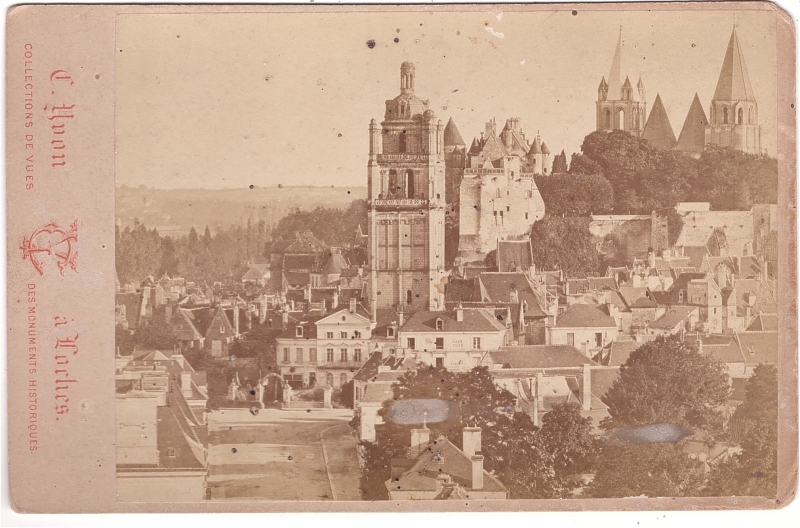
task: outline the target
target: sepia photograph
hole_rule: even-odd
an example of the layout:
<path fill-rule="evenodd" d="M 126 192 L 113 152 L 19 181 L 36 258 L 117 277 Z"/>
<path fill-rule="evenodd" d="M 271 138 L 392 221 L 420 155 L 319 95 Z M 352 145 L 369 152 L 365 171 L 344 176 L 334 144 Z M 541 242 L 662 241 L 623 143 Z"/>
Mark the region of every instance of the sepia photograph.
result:
<path fill-rule="evenodd" d="M 380 10 L 117 14 L 114 46 L 115 322 L 114 347 L 116 500 L 122 503 L 220 503 L 236 501 L 449 501 L 709 497 L 778 497 L 779 290 L 793 285 L 779 267 L 778 177 L 781 145 L 778 122 L 778 12 L 764 9 L 648 9 L 641 5 L 607 11 L 554 4 L 546 9 Z"/>

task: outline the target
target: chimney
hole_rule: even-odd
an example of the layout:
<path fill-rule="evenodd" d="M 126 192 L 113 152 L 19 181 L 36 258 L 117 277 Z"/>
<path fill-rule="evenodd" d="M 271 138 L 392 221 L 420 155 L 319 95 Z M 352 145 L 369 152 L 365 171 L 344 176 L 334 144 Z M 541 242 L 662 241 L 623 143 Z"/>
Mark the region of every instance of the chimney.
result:
<path fill-rule="evenodd" d="M 463 452 L 469 457 L 471 457 L 480 454 L 481 450 L 481 428 L 477 427 L 465 427 L 463 430 Z"/>
<path fill-rule="evenodd" d="M 484 457 L 481 455 L 474 455 L 470 457 L 472 468 L 472 482 L 471 488 L 474 490 L 482 490 L 484 485 L 483 480 L 483 463 Z"/>
<path fill-rule="evenodd" d="M 397 314 L 398 316 L 398 331 L 403 326 L 405 321 L 404 318 L 404 313 L 402 310 Z"/>
<path fill-rule="evenodd" d="M 181 372 L 180 382 L 182 395 L 187 398 L 191 397 L 192 393 L 191 384 L 191 372 L 185 371 Z"/>
<path fill-rule="evenodd" d="M 463 322 L 464 318 L 464 312 L 463 308 L 459 305 L 459 306 L 456 310 L 456 318 L 457 322 Z"/>
<path fill-rule="evenodd" d="M 349 311 L 354 314 L 356 311 L 357 301 L 355 297 L 351 297 L 349 303 Z"/>
<path fill-rule="evenodd" d="M 583 365 L 583 372 L 581 389 L 582 407 L 582 411 L 587 411 L 591 410 L 591 367 L 588 363 Z"/>
<path fill-rule="evenodd" d="M 284 310 L 281 314 L 282 318 L 282 322 L 284 326 L 288 324 L 288 311 Z"/>
<path fill-rule="evenodd" d="M 334 290 L 333 294 L 332 307 L 331 305 L 332 310 L 337 308 L 339 304 L 339 293 L 338 288 Z"/>
<path fill-rule="evenodd" d="M 233 318 L 234 334 L 238 336 L 240 333 L 240 317 L 239 308 L 234 301 L 233 312 Z"/>
<path fill-rule="evenodd" d="M 304 287 L 304 300 L 305 300 L 310 302 L 311 298 L 311 286 L 312 285 L 308 284 Z"/>
<path fill-rule="evenodd" d="M 423 428 L 411 430 L 411 453 L 413 458 L 415 458 L 427 448 L 430 443 L 430 430 L 426 427 Z"/>

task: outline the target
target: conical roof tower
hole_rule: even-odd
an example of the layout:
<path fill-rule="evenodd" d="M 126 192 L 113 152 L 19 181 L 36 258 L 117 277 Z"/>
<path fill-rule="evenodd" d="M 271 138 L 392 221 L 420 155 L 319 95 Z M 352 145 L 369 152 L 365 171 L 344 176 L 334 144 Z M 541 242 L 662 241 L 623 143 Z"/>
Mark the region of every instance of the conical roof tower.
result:
<path fill-rule="evenodd" d="M 676 144 L 675 136 L 659 94 L 657 95 L 652 108 L 643 132 L 643 138 L 649 141 L 655 146 L 663 150 L 668 150 L 674 148 Z"/>
<path fill-rule="evenodd" d="M 755 101 L 754 93 L 752 87 L 742 51 L 740 46 L 736 28 L 734 28 L 731 35 L 723 62 L 722 67 L 713 99 L 724 101 Z"/>
<path fill-rule="evenodd" d="M 451 146 L 460 147 L 464 147 L 465 143 L 460 134 L 454 121 L 451 117 L 448 121 L 446 126 L 444 130 L 444 139 L 443 137 L 445 147 Z"/>
<path fill-rule="evenodd" d="M 677 148 L 682 151 L 696 154 L 702 152 L 705 146 L 705 134 L 708 123 L 705 112 L 696 92 L 678 139 Z"/>

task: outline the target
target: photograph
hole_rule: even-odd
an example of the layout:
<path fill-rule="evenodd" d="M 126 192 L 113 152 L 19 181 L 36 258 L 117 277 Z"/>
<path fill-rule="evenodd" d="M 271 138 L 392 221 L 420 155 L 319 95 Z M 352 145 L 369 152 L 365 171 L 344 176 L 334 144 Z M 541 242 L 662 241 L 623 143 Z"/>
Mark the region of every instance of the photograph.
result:
<path fill-rule="evenodd" d="M 796 318 L 779 300 L 781 289 L 794 288 L 794 270 L 779 269 L 779 165 L 793 158 L 779 126 L 779 10 L 674 5 L 664 10 L 636 4 L 609 10 L 554 4 L 529 10 L 512 5 L 424 10 L 399 7 L 218 12 L 120 12 L 115 16 L 114 61 L 115 311 L 114 353 L 116 502 L 122 503 L 212 503 L 291 501 L 455 501 L 564 499 L 563 508 L 583 499 L 761 497 L 779 507 L 779 318 Z"/>

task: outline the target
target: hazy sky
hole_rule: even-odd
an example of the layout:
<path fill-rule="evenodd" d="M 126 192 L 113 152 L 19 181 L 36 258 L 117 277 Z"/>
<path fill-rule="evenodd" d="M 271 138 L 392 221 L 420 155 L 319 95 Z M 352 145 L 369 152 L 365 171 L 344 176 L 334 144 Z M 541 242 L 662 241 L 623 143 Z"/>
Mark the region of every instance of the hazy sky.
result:
<path fill-rule="evenodd" d="M 768 11 L 599 11 L 475 12 L 147 15 L 119 16 L 117 26 L 116 108 L 117 184 L 204 188 L 289 185 L 365 185 L 369 119 L 383 120 L 384 101 L 399 94 L 399 66 L 405 59 L 416 63 L 416 94 L 429 102 L 444 124 L 452 116 L 467 144 L 484 129 L 484 122 L 495 116 L 500 131 L 507 117 L 518 117 L 530 139 L 538 131 L 553 153 L 578 151 L 584 136 L 595 129 L 595 102 L 600 78 L 608 75 L 620 25 L 624 42 L 622 72 L 635 84 L 641 74 L 647 91 L 648 113 L 659 92 L 677 138 L 696 91 L 707 114 L 734 22 L 738 24 L 739 37 L 759 107 L 763 146 L 774 156 L 776 141 L 776 64 L 775 15 Z"/>

